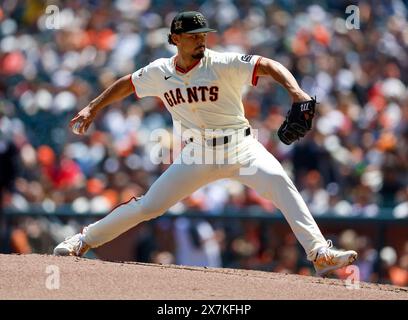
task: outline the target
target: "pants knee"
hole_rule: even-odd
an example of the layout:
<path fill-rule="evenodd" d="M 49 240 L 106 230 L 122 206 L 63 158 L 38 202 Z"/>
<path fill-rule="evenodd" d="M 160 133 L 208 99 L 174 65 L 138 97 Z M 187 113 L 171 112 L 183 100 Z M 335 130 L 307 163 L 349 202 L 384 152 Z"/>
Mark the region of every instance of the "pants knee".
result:
<path fill-rule="evenodd" d="M 139 207 L 140 213 L 144 216 L 145 220 L 145 221 L 153 219 L 163 214 L 166 210 L 167 209 L 160 206 L 158 206 L 154 201 L 150 201 L 144 197 L 143 197 L 137 201 L 137 205 L 141 206 Z"/>

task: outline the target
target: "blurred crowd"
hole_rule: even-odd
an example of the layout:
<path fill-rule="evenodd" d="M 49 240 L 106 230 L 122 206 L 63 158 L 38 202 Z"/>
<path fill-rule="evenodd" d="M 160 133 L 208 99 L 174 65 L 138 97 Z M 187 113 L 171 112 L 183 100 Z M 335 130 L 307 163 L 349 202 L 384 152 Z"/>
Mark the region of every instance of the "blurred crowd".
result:
<path fill-rule="evenodd" d="M 107 1 L 103 0 L 41 1 L 3 0 L 0 9 L 0 158 L 11 165 L 1 167 L 2 206 L 24 211 L 35 205 L 49 212 L 66 205 L 77 213 L 106 212 L 132 196 L 141 196 L 166 169 L 168 165 L 152 163 L 149 155 L 152 145 L 150 134 L 154 129 L 165 128 L 172 133 L 171 119 L 162 102 L 155 98 L 137 99 L 133 96 L 102 110 L 86 136 L 74 136 L 68 128 L 69 119 L 118 78 L 134 71 L 160 57 L 169 57 L 175 54 L 175 48 L 166 42 L 170 23 L 176 12 L 183 10 L 200 10 L 218 32 L 208 34 L 208 46 L 215 50 L 257 54 L 277 60 L 291 70 L 304 90 L 317 98 L 320 103 L 312 132 L 299 142 L 289 147 L 280 143 L 276 133 L 291 102 L 286 90 L 271 80 L 261 79 L 256 87 L 246 92 L 244 103 L 247 117 L 258 132 L 258 138 L 283 165 L 298 187 L 312 212 L 315 216 L 376 217 L 385 214 L 398 219 L 408 217 L 408 21 L 408 4 L 406 0 L 358 1 L 359 17 L 350 21 L 346 8 L 352 1 L 310 1 L 268 0 L 247 1 L 217 0 L 197 1 L 125 0 Z M 216 215 L 227 210 L 258 208 L 273 213 L 276 207 L 251 190 L 233 181 L 221 180 L 202 188 L 170 209 L 174 213 L 197 210 Z M 406 251 L 402 264 L 408 269 Z"/>

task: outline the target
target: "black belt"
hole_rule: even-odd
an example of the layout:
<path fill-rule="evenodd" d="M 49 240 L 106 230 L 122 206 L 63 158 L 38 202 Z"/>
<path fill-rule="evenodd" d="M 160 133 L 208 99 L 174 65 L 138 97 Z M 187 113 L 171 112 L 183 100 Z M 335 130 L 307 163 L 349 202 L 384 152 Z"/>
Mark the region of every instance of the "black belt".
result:
<path fill-rule="evenodd" d="M 225 136 L 223 137 L 213 138 L 205 141 L 208 143 L 212 146 L 214 147 L 215 146 L 229 143 L 231 140 L 232 136 Z M 249 127 L 245 129 L 245 136 L 247 136 L 251 134 L 251 128 Z M 189 142 L 193 142 L 193 138 L 192 137 L 187 141 Z"/>

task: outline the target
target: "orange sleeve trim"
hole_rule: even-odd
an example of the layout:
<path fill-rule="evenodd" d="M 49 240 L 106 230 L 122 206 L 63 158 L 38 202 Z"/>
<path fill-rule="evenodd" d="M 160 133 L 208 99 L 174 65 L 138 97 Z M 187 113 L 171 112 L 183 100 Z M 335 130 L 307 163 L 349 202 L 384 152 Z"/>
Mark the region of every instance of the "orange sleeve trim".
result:
<path fill-rule="evenodd" d="M 252 77 L 252 85 L 255 86 L 256 86 L 258 82 L 258 78 L 260 77 L 256 76 L 256 72 L 260 62 L 262 58 L 263 57 L 259 57 L 254 67 Z"/>

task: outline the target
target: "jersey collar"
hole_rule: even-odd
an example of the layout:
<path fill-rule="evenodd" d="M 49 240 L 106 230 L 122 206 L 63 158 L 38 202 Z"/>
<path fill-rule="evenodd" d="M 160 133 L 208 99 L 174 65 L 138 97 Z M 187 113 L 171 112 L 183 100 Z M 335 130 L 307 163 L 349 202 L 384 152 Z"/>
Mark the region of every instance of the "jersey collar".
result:
<path fill-rule="evenodd" d="M 182 74 L 186 74 L 193 69 L 200 63 L 202 59 L 199 60 L 192 65 L 187 69 L 183 69 L 178 66 L 177 65 L 177 57 L 179 56 L 175 56 L 174 61 L 174 66 L 176 71 Z"/>

